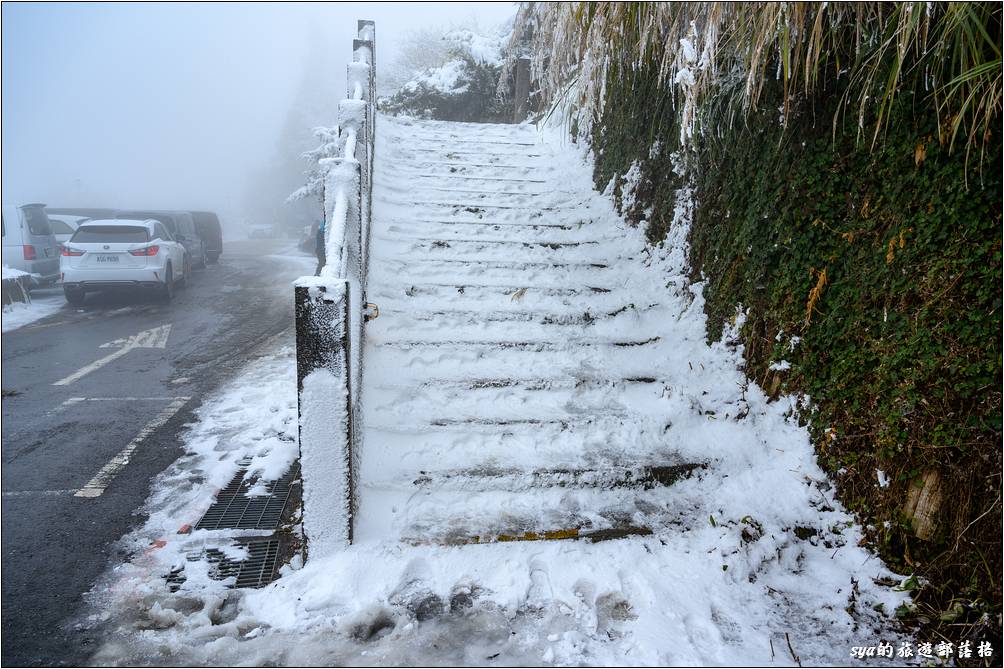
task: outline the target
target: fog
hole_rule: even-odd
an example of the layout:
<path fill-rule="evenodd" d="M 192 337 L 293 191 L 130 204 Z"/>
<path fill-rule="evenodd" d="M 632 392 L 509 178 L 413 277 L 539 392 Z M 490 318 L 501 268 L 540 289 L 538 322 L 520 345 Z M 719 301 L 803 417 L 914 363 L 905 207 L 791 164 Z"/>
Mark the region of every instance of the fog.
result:
<path fill-rule="evenodd" d="M 284 215 L 283 198 L 298 177 L 276 169 L 278 164 L 292 165 L 314 125 L 334 124 L 337 100 L 344 96 L 345 73 L 358 18 L 376 20 L 378 67 L 395 59 L 395 39 L 422 27 L 466 23 L 493 26 L 516 12 L 511 3 L 151 4 L 4 4 L 2 8 L 2 195 L 4 204 L 44 202 L 52 206 L 101 206 L 216 210 L 232 228 L 236 221 L 269 222 Z"/>

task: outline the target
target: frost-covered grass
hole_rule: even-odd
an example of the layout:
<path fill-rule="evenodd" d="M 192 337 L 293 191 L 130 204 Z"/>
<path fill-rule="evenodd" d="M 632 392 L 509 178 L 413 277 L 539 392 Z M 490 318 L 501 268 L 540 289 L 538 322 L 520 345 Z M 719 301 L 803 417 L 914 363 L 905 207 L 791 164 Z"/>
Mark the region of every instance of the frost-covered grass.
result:
<path fill-rule="evenodd" d="M 173 536 L 178 525 L 196 519 L 245 452 L 286 465 L 294 448 L 279 435 L 295 434 L 296 404 L 292 351 L 282 351 L 257 363 L 203 408 L 189 436 L 189 454 L 159 478 L 149 504 L 151 519 L 127 541 L 141 556 L 115 570 L 94 597 L 112 630 L 94 661 L 124 664 L 494 664 L 793 665 L 788 642 L 804 664 L 846 664 L 852 647 L 899 639 L 892 615 L 906 597 L 891 587 L 900 579 L 858 544 L 863 534 L 839 505 L 795 414 L 798 398 L 771 400 L 742 374 L 741 311 L 716 344 L 706 344 L 702 288 L 686 280 L 686 238 L 692 210 L 689 189 L 681 189 L 668 240 L 654 250 L 616 214 L 609 195 L 592 192 L 589 159 L 548 131 L 539 136 L 528 126 L 480 126 L 380 120 L 369 293 L 386 309 L 368 328 L 360 507 L 355 545 L 284 569 L 282 579 L 259 591 L 229 591 L 197 572 L 173 595 L 160 577 L 205 535 Z M 651 526 L 652 535 L 603 542 L 561 541 L 441 545 L 435 539 L 513 517 L 529 522 L 586 519 L 602 528 L 609 506 Z M 659 463 L 671 457 L 708 466 L 670 487 L 600 489 L 539 487 L 531 470 Z M 437 156 L 424 151 L 451 137 L 469 152 L 482 140 L 497 157 Z M 539 418 L 536 426 L 460 426 L 450 420 Z M 494 466 L 511 474 L 503 486 L 458 472 Z M 419 472 L 456 475 L 428 489 L 413 484 Z M 465 388 L 465 381 L 505 376 L 517 385 Z M 650 345 L 619 347 L 603 343 L 651 339 Z M 164 548 L 141 552 L 157 538 L 168 538 Z M 607 293 L 581 289 L 602 284 Z"/>

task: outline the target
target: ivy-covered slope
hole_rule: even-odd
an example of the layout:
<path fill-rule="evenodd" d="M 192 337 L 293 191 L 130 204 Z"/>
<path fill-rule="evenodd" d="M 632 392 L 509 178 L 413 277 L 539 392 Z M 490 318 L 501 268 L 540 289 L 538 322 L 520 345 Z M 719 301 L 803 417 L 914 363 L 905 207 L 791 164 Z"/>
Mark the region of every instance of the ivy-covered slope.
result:
<path fill-rule="evenodd" d="M 697 205 L 690 237 L 693 280 L 704 280 L 709 339 L 716 339 L 739 305 L 750 311 L 743 327 L 748 375 L 772 393 L 801 392 L 811 397 L 813 409 L 806 412 L 821 465 L 835 477 L 839 499 L 865 523 L 876 548 L 893 568 L 922 577 L 915 595 L 917 621 L 975 623 L 984 611 L 993 613 L 980 634 L 997 635 L 1001 596 L 1001 140 L 986 142 L 991 154 L 981 157 L 939 145 L 935 116 L 919 117 L 908 93 L 903 93 L 878 144 L 858 142 L 855 127 L 832 129 L 832 101 L 824 100 L 782 129 L 776 110 L 753 116 L 713 141 L 698 141 L 688 152 Z M 644 224 L 653 244 L 662 239 L 673 216 L 674 189 L 683 184 L 669 156 L 680 147 L 677 113 L 652 76 L 642 70 L 610 78 L 604 116 L 594 124 L 595 176 L 599 189 L 614 179 L 619 199 L 624 175 L 636 162 L 637 186 L 623 203 L 628 219 Z"/>

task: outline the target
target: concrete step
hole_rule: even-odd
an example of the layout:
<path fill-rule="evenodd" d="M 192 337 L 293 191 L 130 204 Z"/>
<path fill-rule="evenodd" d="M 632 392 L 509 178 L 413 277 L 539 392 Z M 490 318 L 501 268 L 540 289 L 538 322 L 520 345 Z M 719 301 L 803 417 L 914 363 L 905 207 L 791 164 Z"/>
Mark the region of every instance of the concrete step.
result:
<path fill-rule="evenodd" d="M 459 259 L 481 262 L 511 261 L 515 256 L 525 262 L 549 262 L 571 260 L 596 264 L 602 264 L 611 260 L 611 253 L 594 242 L 573 242 L 551 243 L 485 240 L 434 239 L 426 241 L 412 240 L 399 240 L 384 238 L 381 252 L 403 261 L 411 259 Z"/>
<path fill-rule="evenodd" d="M 420 470 L 409 475 L 387 480 L 375 480 L 364 484 L 368 489 L 391 491 L 410 487 L 423 490 L 481 492 L 496 490 L 516 492 L 556 487 L 565 488 L 590 488 L 609 489 L 618 488 L 649 489 L 659 486 L 669 486 L 691 476 L 699 470 L 707 468 L 707 463 L 681 462 L 677 464 L 641 464 L 629 467 L 621 466 L 599 469 L 554 468 L 531 470 L 487 466 L 462 470 Z"/>
<path fill-rule="evenodd" d="M 523 287 L 541 285 L 554 286 L 544 282 L 550 280 L 565 286 L 602 286 L 617 275 L 609 267 L 600 263 L 570 262 L 473 261 L 460 258 L 429 259 L 425 258 L 405 259 L 385 255 L 382 251 L 372 255 L 370 263 L 371 271 L 370 284 L 390 279 L 396 281 L 403 277 L 418 283 L 428 282 L 441 283 L 446 281 L 464 284 L 490 283 Z"/>
<path fill-rule="evenodd" d="M 401 341 L 385 344 L 371 339 L 366 343 L 367 375 L 376 384 L 387 378 L 424 380 L 429 377 L 450 377 L 458 379 L 506 377 L 527 374 L 554 376 L 565 374 L 624 377 L 645 377 L 652 369 L 651 356 L 665 355 L 661 342 L 649 344 L 645 356 L 639 356 L 637 348 L 594 342 L 576 345 L 558 341 L 537 342 L 503 346 L 486 342 L 442 342 L 428 343 Z M 552 352 L 561 350 L 563 355 L 556 359 Z M 664 345 L 671 348 L 671 341 Z"/>
<path fill-rule="evenodd" d="M 383 118 L 387 150 L 374 181 L 383 186 L 375 200 L 367 300 L 380 304 L 382 317 L 367 324 L 362 419 L 364 446 L 359 479 L 360 504 L 356 527 L 358 541 L 397 538 L 405 542 L 458 544 L 521 540 L 619 537 L 665 529 L 689 511 L 687 500 L 705 464 L 680 456 L 686 451 L 666 418 L 674 402 L 691 401 L 681 389 L 689 379 L 663 379 L 653 376 L 654 361 L 673 356 L 674 342 L 662 338 L 667 329 L 659 304 L 636 304 L 637 290 L 622 279 L 618 263 L 639 253 L 594 220 L 608 214 L 584 209 L 534 130 L 525 126 L 457 124 Z"/>
<path fill-rule="evenodd" d="M 406 342 L 417 344 L 424 342 L 432 346 L 438 346 L 445 342 L 487 345 L 496 344 L 501 348 L 531 348 L 539 344 L 548 345 L 566 343 L 568 347 L 596 345 L 633 346 L 657 342 L 659 328 L 656 322 L 642 323 L 637 313 L 624 313 L 611 317 L 586 317 L 581 312 L 575 316 L 535 319 L 507 318 L 503 315 L 492 318 L 488 314 L 451 316 L 444 314 L 432 319 L 416 319 L 405 313 L 395 317 L 393 305 L 385 305 L 389 312 L 382 314 L 379 321 L 368 324 L 367 334 L 380 346 Z M 622 331 L 624 322 L 636 324 L 629 340 Z"/>
<path fill-rule="evenodd" d="M 434 310 L 410 308 L 407 302 L 402 302 L 398 308 L 393 307 L 381 309 L 381 315 L 402 323 L 431 323 L 438 327 L 471 324 L 480 325 L 498 323 L 531 323 L 546 326 L 589 326 L 604 321 L 623 316 L 634 317 L 649 310 L 656 305 L 639 309 L 633 305 L 625 305 L 609 311 L 601 310 L 580 309 L 556 311 L 545 311 L 540 309 L 526 310 L 522 305 L 522 298 L 518 301 L 510 295 L 510 309 L 438 309 Z M 519 295 L 518 291 L 512 295 Z"/>
<path fill-rule="evenodd" d="M 407 543 L 453 544 L 484 543 L 497 541 L 578 538 L 605 531 L 615 535 L 645 534 L 683 523 L 687 510 L 684 493 L 673 492 L 677 486 L 629 487 L 552 486 L 479 490 L 438 489 L 414 485 L 404 489 L 365 489 L 370 498 L 379 498 L 381 502 L 360 510 L 360 539 L 396 537 Z"/>

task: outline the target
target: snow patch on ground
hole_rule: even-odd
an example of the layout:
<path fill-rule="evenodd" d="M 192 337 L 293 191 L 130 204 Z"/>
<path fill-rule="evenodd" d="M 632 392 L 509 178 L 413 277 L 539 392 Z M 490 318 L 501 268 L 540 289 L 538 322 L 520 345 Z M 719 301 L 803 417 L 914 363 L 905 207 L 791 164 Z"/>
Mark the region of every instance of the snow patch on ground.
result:
<path fill-rule="evenodd" d="M 8 332 L 30 324 L 56 313 L 66 305 L 61 289 L 44 289 L 36 288 L 30 292 L 31 301 L 23 303 L 14 303 L 4 306 L 2 310 L 2 332 Z M 6 278 L 6 273 L 9 268 L 4 268 Z"/>
<path fill-rule="evenodd" d="M 194 525 L 213 502 L 215 491 L 226 485 L 239 469 L 239 461 L 250 459 L 249 470 L 263 472 L 266 476 L 281 475 L 297 459 L 296 381 L 293 348 L 284 347 L 251 363 L 238 377 L 203 403 L 185 437 L 186 453 L 153 481 L 151 495 L 142 511 L 149 516 L 143 526 L 120 540 L 120 549 L 133 557 L 112 570 L 87 596 L 95 612 L 82 624 L 93 625 L 107 622 L 115 628 L 105 649 L 99 651 L 98 657 L 111 652 L 110 663 L 158 663 L 149 656 L 158 652 L 142 644 L 126 652 L 116 646 L 117 633 L 148 640 L 159 630 L 181 628 L 190 630 L 193 636 L 185 638 L 172 631 L 169 636 L 179 645 L 198 643 L 200 626 L 212 626 L 221 606 L 231 601 L 225 582 L 210 579 L 205 561 L 187 562 L 187 556 L 207 547 L 220 548 L 232 557 L 241 557 L 240 548 L 219 542 L 220 532 L 194 531 L 189 534 L 178 534 L 184 524 Z M 169 593 L 164 576 L 183 565 L 185 580 L 177 593 Z M 234 539 L 262 532 L 234 530 L 228 534 Z"/>
<path fill-rule="evenodd" d="M 21 270 L 16 269 L 5 265 L 2 265 L 2 279 L 15 279 L 19 277 L 26 276 L 30 276 L 30 274 Z"/>

